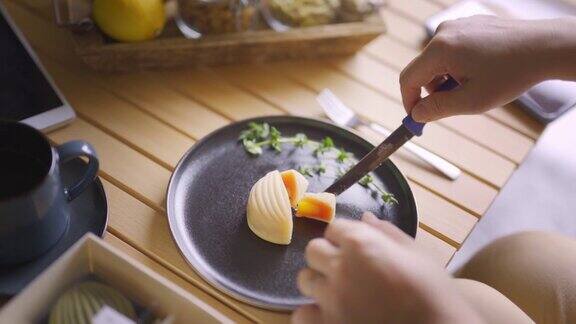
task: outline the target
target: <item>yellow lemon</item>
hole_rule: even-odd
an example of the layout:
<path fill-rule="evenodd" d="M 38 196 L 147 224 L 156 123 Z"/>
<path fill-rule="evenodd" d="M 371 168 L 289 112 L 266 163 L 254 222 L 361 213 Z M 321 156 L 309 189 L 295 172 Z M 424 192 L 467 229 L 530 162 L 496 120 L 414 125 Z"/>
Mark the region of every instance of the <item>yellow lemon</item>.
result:
<path fill-rule="evenodd" d="M 166 21 L 163 0 L 94 0 L 93 5 L 93 19 L 101 30 L 110 37 L 116 40 L 124 42 L 136 42 L 151 39 L 160 34 Z"/>

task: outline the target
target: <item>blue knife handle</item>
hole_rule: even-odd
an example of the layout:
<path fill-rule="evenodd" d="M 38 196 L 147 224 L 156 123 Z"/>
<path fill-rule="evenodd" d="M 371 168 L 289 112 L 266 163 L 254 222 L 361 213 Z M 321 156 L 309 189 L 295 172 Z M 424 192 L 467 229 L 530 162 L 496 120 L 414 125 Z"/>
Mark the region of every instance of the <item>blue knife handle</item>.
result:
<path fill-rule="evenodd" d="M 415 136 L 422 136 L 423 130 L 425 123 L 421 123 L 417 122 L 409 115 L 402 120 L 402 124 Z M 456 80 L 449 76 L 448 79 L 437 88 L 436 91 L 447 91 L 451 90 L 455 88 L 459 85 Z"/>
<path fill-rule="evenodd" d="M 421 123 L 417 122 L 409 115 L 402 120 L 402 123 L 406 129 L 407 128 L 414 136 L 421 136 L 423 132 L 423 129 L 425 125 L 425 123 Z"/>
<path fill-rule="evenodd" d="M 438 86 L 435 91 L 447 91 L 452 90 L 458 86 L 459 84 L 455 79 L 449 76 L 448 76 L 447 80 Z"/>

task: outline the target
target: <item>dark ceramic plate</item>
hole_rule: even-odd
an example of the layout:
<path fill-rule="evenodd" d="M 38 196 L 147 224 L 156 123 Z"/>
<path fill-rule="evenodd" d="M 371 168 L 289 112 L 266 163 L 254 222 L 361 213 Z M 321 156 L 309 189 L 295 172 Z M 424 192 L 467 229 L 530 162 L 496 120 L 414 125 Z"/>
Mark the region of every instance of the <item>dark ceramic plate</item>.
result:
<path fill-rule="evenodd" d="M 88 232 L 94 233 L 95 235 L 102 236 L 106 228 L 108 208 L 104 189 L 100 180 L 97 178 L 83 193 L 70 203 L 71 211 L 71 218 L 67 229 L 56 245 L 37 259 L 19 265 L 0 268 L 0 296 L 11 296 L 18 293 L 37 276 L 79 239 Z M 76 159 L 61 165 L 61 174 L 65 184 L 73 183 L 85 173 L 86 163 L 80 159 Z"/>
<path fill-rule="evenodd" d="M 314 220 L 294 218 L 293 238 L 290 245 L 285 246 L 269 243 L 255 236 L 246 225 L 246 204 L 250 189 L 255 182 L 271 170 L 284 170 L 318 163 L 309 149 L 299 149 L 286 145 L 281 153 L 266 151 L 259 157 L 249 155 L 237 140 L 240 133 L 251 122 L 267 122 L 276 127 L 285 135 L 293 135 L 300 132 L 317 141 L 329 135 L 337 146 L 351 152 L 357 157 L 362 157 L 372 149 L 372 145 L 351 132 L 328 123 L 304 118 L 279 116 L 258 118 L 231 124 L 208 135 L 189 150 L 180 161 L 170 181 L 167 197 L 167 210 L 172 234 L 183 255 L 196 271 L 210 283 L 239 300 L 264 308 L 279 310 L 289 310 L 310 301 L 298 292 L 295 281 L 297 272 L 305 266 L 304 250 L 308 241 L 323 234 L 326 224 Z M 415 237 L 417 226 L 417 211 L 412 193 L 405 179 L 392 162 L 388 161 L 375 171 L 377 181 L 398 199 L 399 205 L 385 205 L 379 197 L 360 185 L 355 185 L 337 198 L 337 217 L 359 219 L 363 211 L 373 211 L 379 218 L 391 221 L 409 235 Z M 310 178 L 309 191 L 320 192 L 335 180 L 326 176 Z"/>

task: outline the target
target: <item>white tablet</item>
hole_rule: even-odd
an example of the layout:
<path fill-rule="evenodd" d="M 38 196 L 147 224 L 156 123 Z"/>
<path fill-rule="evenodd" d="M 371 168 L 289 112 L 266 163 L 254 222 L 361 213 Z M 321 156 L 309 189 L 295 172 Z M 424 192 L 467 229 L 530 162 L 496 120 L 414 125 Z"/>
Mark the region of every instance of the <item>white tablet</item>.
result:
<path fill-rule="evenodd" d="M 43 131 L 48 131 L 71 121 L 75 118 L 75 113 L 65 100 L 43 68 L 31 48 L 9 18 L 6 11 L 0 2 L 0 119 L 21 121 Z"/>

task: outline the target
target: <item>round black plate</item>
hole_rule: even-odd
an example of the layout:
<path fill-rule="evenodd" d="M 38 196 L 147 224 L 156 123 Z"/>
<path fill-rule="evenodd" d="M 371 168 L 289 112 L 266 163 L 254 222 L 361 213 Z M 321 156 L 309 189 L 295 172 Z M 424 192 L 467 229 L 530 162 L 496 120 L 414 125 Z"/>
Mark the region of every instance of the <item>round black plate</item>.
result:
<path fill-rule="evenodd" d="M 248 228 L 246 218 L 246 204 L 250 189 L 255 182 L 271 170 L 284 170 L 318 163 L 309 149 L 299 149 L 286 145 L 281 153 L 266 150 L 261 156 L 255 157 L 247 154 L 237 139 L 241 131 L 247 128 L 250 122 L 267 122 L 276 127 L 285 135 L 292 135 L 301 132 L 318 141 L 329 135 L 337 146 L 353 153 L 357 158 L 363 156 L 373 148 L 371 144 L 349 131 L 327 123 L 306 118 L 279 116 L 258 118 L 231 124 L 208 135 L 189 150 L 180 161 L 170 181 L 167 198 L 167 210 L 172 234 L 183 255 L 196 271 L 210 283 L 236 298 L 254 305 L 274 310 L 289 310 L 311 301 L 298 292 L 295 281 L 297 272 L 305 266 L 304 249 L 309 240 L 322 235 L 326 225 L 314 220 L 295 218 L 292 243 L 287 246 L 272 244 L 257 237 Z M 417 211 L 412 193 L 405 179 L 392 162 L 388 161 L 375 171 L 377 181 L 398 199 L 399 205 L 384 205 L 379 197 L 360 185 L 355 185 L 337 198 L 337 217 L 359 218 L 364 210 L 372 211 L 380 218 L 389 220 L 411 236 L 415 237 L 417 226 Z M 310 179 L 309 191 L 320 192 L 333 182 L 333 178 L 316 176 Z"/>
<path fill-rule="evenodd" d="M 71 211 L 71 216 L 69 225 L 66 231 L 54 247 L 37 259 L 21 264 L 14 266 L 0 268 L 0 296 L 11 296 L 18 293 L 30 282 L 87 232 L 91 232 L 101 237 L 106 229 L 108 208 L 105 193 L 101 181 L 97 178 L 82 194 L 70 203 Z M 65 184 L 73 183 L 83 175 L 86 167 L 86 163 L 80 159 L 76 159 L 61 165 L 61 174 Z"/>

